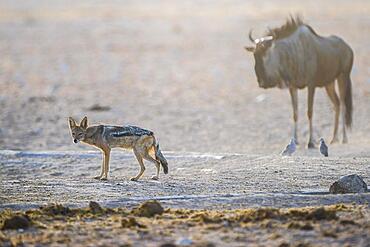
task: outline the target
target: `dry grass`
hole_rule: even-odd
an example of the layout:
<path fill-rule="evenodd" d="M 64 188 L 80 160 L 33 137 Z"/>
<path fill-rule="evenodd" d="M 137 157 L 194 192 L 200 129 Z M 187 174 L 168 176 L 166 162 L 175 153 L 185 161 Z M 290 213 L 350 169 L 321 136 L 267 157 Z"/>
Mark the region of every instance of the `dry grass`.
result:
<path fill-rule="evenodd" d="M 102 212 L 97 213 L 90 208 L 68 208 L 61 205 L 50 205 L 40 209 L 16 212 L 7 210 L 0 212 L 0 224 L 15 215 L 22 215 L 30 220 L 31 226 L 27 229 L 21 231 L 11 230 L 1 230 L 0 235 L 0 244 L 5 245 L 10 243 L 14 245 L 21 244 L 31 245 L 36 244 L 69 244 L 75 246 L 85 246 L 90 244 L 101 245 L 108 244 L 134 246 L 159 246 L 166 243 L 173 243 L 184 237 L 191 239 L 193 246 L 217 244 L 219 246 L 227 245 L 238 246 L 242 243 L 246 243 L 279 246 L 283 243 L 288 243 L 294 246 L 304 242 L 310 246 L 346 244 L 360 245 L 370 240 L 368 234 L 370 230 L 369 218 L 370 208 L 340 204 L 326 207 L 292 208 L 287 209 L 265 208 L 229 210 L 206 210 L 166 209 L 163 213 L 149 217 L 140 217 L 132 210 L 125 208 L 104 208 Z"/>

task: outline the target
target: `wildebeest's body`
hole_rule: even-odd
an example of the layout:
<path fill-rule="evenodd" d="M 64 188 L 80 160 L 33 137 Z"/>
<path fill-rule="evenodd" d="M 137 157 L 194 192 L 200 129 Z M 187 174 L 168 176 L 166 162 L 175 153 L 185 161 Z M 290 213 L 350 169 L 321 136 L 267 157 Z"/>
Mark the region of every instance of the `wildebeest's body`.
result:
<path fill-rule="evenodd" d="M 298 88 L 303 88 L 311 84 L 322 87 L 333 81 L 344 71 L 350 72 L 352 65 L 352 52 L 348 45 L 341 39 L 335 36 L 324 38 L 313 34 L 310 28 L 306 25 L 302 25 L 289 37 L 276 41 L 267 52 L 271 54 L 275 53 L 276 58 L 264 59 L 266 67 L 272 70 L 276 67 L 276 73 L 270 78 L 265 78 L 275 84 L 276 82 L 285 87 L 294 86 Z M 272 63 L 279 60 L 279 64 Z M 266 69 L 266 75 L 270 71 Z"/>
<path fill-rule="evenodd" d="M 260 87 L 265 88 L 279 87 L 280 88 L 289 88 L 292 100 L 295 126 L 294 133 L 294 137 L 297 138 L 297 122 L 298 118 L 297 95 L 297 89 L 308 87 L 308 116 L 310 123 L 310 130 L 309 147 L 313 147 L 312 132 L 312 112 L 315 87 L 325 87 L 328 94 L 335 107 L 335 125 L 333 138 L 333 142 L 337 140 L 337 130 L 339 118 L 340 103 L 342 103 L 344 121 L 347 126 L 351 126 L 352 120 L 352 99 L 350 75 L 353 62 L 353 53 L 350 47 L 340 38 L 336 36 L 324 37 L 317 35 L 313 29 L 297 18 L 289 20 L 285 25 L 280 28 L 270 30 L 267 37 L 255 40 L 250 36 L 251 40 L 256 43 L 256 47 L 247 47 L 247 51 L 253 51 L 255 59 L 255 70 L 258 82 Z M 340 94 L 340 102 L 335 90 L 334 80 L 338 80 L 338 86 Z M 343 142 L 347 142 L 344 123 L 343 124 Z"/>

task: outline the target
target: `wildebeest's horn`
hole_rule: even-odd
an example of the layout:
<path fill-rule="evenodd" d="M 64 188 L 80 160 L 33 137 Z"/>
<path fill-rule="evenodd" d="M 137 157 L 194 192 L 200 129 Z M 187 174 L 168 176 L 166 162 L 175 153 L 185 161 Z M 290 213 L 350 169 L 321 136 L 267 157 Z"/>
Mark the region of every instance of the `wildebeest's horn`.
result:
<path fill-rule="evenodd" d="M 273 40 L 273 36 L 267 36 L 262 39 L 266 40 Z"/>
<path fill-rule="evenodd" d="M 256 43 L 255 40 L 254 38 L 253 40 L 252 33 L 252 28 L 249 32 L 249 38 L 251 42 Z"/>

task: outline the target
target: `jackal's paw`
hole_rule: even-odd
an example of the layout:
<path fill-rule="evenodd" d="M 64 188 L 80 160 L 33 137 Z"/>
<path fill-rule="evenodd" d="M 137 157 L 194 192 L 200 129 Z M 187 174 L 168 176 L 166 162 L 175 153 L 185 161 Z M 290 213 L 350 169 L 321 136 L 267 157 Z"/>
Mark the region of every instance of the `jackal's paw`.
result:
<path fill-rule="evenodd" d="M 131 177 L 130 180 L 133 181 L 138 181 L 138 178 L 134 177 Z"/>
<path fill-rule="evenodd" d="M 106 181 L 107 179 L 107 177 L 101 177 L 100 180 L 102 181 Z"/>
<path fill-rule="evenodd" d="M 151 179 L 154 180 L 159 180 L 159 177 L 157 176 L 152 176 Z"/>
<path fill-rule="evenodd" d="M 101 176 L 94 176 L 96 177 L 92 177 L 95 179 L 101 179 Z"/>

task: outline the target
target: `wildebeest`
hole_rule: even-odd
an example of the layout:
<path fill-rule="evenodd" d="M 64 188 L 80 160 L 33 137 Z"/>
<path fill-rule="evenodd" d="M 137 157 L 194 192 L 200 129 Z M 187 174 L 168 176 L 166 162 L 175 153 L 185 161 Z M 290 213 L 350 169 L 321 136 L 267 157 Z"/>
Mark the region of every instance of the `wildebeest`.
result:
<path fill-rule="evenodd" d="M 249 32 L 249 38 L 255 45 L 252 47 L 245 47 L 247 51 L 253 52 L 255 60 L 255 71 L 259 87 L 268 89 L 273 87 L 284 88 L 289 88 L 293 109 L 294 131 L 294 137 L 297 141 L 297 122 L 298 118 L 297 97 L 297 90 L 308 87 L 308 107 L 307 114 L 309 121 L 309 137 L 308 148 L 314 147 L 312 132 L 312 122 L 314 95 L 316 87 L 325 87 L 327 93 L 334 106 L 335 112 L 335 122 L 333 136 L 331 143 L 338 142 L 338 126 L 340 111 L 342 109 L 343 129 L 343 143 L 347 143 L 346 126 L 351 128 L 352 120 L 352 89 L 350 75 L 353 63 L 353 51 L 342 39 L 336 36 L 323 37 L 317 34 L 310 26 L 306 24 L 298 17 L 291 17 L 283 26 L 273 29 L 269 29 L 265 37 L 257 39 L 252 38 L 252 31 Z M 339 99 L 335 89 L 335 80 L 337 80 L 339 92 Z"/>

